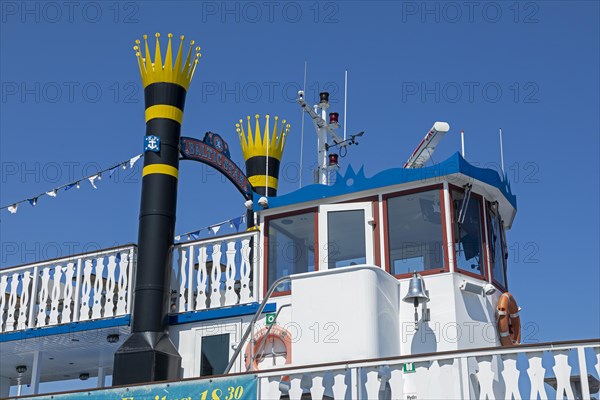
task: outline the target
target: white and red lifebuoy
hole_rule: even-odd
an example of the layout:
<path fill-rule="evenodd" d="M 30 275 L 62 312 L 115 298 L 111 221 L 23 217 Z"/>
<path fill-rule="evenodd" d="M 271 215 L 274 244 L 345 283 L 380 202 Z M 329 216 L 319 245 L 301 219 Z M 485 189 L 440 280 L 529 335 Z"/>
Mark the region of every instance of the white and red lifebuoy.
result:
<path fill-rule="evenodd" d="M 520 344 L 521 332 L 521 328 L 519 312 L 520 310 L 513 296 L 508 292 L 504 292 L 500 298 L 497 307 L 497 326 L 502 346 L 508 346 Z"/>
<path fill-rule="evenodd" d="M 291 333 L 284 328 L 274 325 L 270 329 L 266 327 L 260 330 L 256 335 L 254 342 L 247 345 L 245 353 L 245 361 L 246 369 L 247 371 L 251 365 L 253 370 L 257 370 L 259 369 L 257 353 L 262 347 L 264 350 L 265 342 L 270 339 L 282 343 L 285 347 L 286 355 L 285 364 L 290 364 L 292 359 Z"/>

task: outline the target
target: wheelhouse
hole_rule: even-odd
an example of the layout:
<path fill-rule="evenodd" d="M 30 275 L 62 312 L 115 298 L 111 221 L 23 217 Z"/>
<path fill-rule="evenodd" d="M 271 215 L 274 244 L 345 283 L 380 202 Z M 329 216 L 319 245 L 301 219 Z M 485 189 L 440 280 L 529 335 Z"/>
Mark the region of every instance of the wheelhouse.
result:
<path fill-rule="evenodd" d="M 496 171 L 478 168 L 469 164 L 457 153 L 443 163 L 416 170 L 397 169 L 385 171 L 371 178 L 366 178 L 362 170 L 357 174 L 350 168 L 345 176 L 338 175 L 336 183 L 330 186 L 314 185 L 283 196 L 268 199 L 268 207 L 255 206 L 261 229 L 261 238 L 265 254 L 262 273 L 263 291 L 283 276 L 306 272 L 327 270 L 362 264 L 376 265 L 399 279 L 409 278 L 414 271 L 422 275 L 457 273 L 493 284 L 501 291 L 507 291 L 506 265 L 507 251 L 505 231 L 511 227 L 516 211 L 516 198 Z M 289 294 L 289 286 L 281 285 L 275 292 L 280 295 Z"/>

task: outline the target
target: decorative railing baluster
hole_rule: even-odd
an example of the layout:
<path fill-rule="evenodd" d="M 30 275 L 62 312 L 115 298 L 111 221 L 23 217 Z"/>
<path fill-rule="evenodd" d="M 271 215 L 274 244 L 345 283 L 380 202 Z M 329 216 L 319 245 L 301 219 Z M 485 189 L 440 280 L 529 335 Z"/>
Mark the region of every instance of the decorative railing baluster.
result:
<path fill-rule="evenodd" d="M 72 306 L 73 300 L 73 294 L 74 290 L 73 285 L 73 278 L 75 271 L 75 264 L 72 262 L 68 262 L 65 273 L 65 285 L 63 299 L 63 307 L 61 315 L 61 323 L 67 323 L 71 322 L 73 318 L 72 315 L 73 310 Z"/>
<path fill-rule="evenodd" d="M 132 245 L 126 247 L 106 250 L 0 270 L 0 333 L 35 328 L 40 328 L 74 322 L 126 315 L 129 311 L 128 298 L 131 268 L 128 268 L 135 249 Z"/>
<path fill-rule="evenodd" d="M 239 303 L 239 297 L 235 290 L 235 286 L 236 270 L 240 270 L 236 266 L 235 262 L 236 248 L 236 241 L 230 240 L 227 242 L 226 259 L 226 269 L 225 273 L 226 277 L 225 287 L 224 306 L 234 305 Z M 240 266 L 241 269 L 241 263 Z"/>
<path fill-rule="evenodd" d="M 187 266 L 188 270 L 187 275 L 188 279 L 187 292 L 187 311 L 191 311 L 195 309 L 194 304 L 194 293 L 195 289 L 194 280 L 195 273 L 194 272 L 194 261 L 195 247 L 196 246 L 192 245 L 188 247 L 188 252 L 189 254 Z"/>
<path fill-rule="evenodd" d="M 8 332 L 14 331 L 15 327 L 16 317 L 16 312 L 18 297 L 19 274 L 20 273 L 16 272 L 12 274 L 11 279 L 10 289 L 8 303 L 7 315 L 6 322 L 5 331 Z"/>
<path fill-rule="evenodd" d="M 38 311 L 36 323 L 36 327 L 42 327 L 47 325 L 47 305 L 49 294 L 50 270 L 53 267 L 50 266 L 43 268 L 42 273 L 38 298 Z"/>
<path fill-rule="evenodd" d="M 5 328 L 6 314 L 7 299 L 6 294 L 6 290 L 8 286 L 8 275 L 2 275 L 0 278 L 0 332 L 3 332 Z"/>
<path fill-rule="evenodd" d="M 30 284 L 32 279 L 31 275 L 31 271 L 25 271 L 23 275 L 22 282 L 22 286 L 20 299 L 19 306 L 19 314 L 17 324 L 17 330 L 21 330 L 27 328 L 27 321 L 28 315 L 29 303 L 35 301 L 35 293 L 30 291 Z"/>
<path fill-rule="evenodd" d="M 116 268 L 115 255 L 113 254 L 108 257 L 107 273 L 106 288 L 104 311 L 104 317 L 110 317 L 114 316 L 115 308 L 114 298 L 115 294 L 115 282 L 116 278 L 115 274 Z"/>
<path fill-rule="evenodd" d="M 196 280 L 197 284 L 197 290 L 195 310 L 202 310 L 207 308 L 207 292 L 206 294 L 208 278 L 207 267 L 207 250 L 206 246 L 202 246 L 199 250 L 198 255 L 198 267 Z"/>
<path fill-rule="evenodd" d="M 52 278 L 53 283 L 51 293 L 50 309 L 49 320 L 49 325 L 55 325 L 59 323 L 59 305 L 61 294 L 61 290 L 62 272 L 62 265 L 57 264 L 54 269 L 54 274 Z"/>
<path fill-rule="evenodd" d="M 189 248 L 179 248 L 178 280 L 179 282 L 177 308 L 178 312 L 186 312 L 186 297 L 185 297 L 187 282 L 187 272 L 186 268 L 187 264 L 187 255 L 189 251 Z"/>
<path fill-rule="evenodd" d="M 221 306 L 221 295 L 220 284 L 222 272 L 221 271 L 221 264 L 220 262 L 222 253 L 221 252 L 221 244 L 216 242 L 213 246 L 212 259 L 211 282 L 210 308 L 217 308 Z"/>

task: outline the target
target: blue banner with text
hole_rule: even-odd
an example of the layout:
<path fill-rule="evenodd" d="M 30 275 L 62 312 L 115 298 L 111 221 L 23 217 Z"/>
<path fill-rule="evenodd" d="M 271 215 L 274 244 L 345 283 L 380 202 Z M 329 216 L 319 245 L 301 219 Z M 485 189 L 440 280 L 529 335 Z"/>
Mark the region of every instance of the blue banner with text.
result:
<path fill-rule="evenodd" d="M 243 375 L 241 376 L 223 377 L 211 379 L 189 380 L 176 382 L 152 384 L 96 390 L 84 391 L 35 397 L 35 400 L 73 400 L 77 399 L 96 400 L 234 400 L 257 399 L 256 375 Z"/>

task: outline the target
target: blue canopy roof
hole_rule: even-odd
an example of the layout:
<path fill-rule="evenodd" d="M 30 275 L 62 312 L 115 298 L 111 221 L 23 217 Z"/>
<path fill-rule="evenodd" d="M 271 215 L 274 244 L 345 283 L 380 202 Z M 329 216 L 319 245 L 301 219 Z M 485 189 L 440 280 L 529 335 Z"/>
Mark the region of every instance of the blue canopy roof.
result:
<path fill-rule="evenodd" d="M 329 186 L 318 184 L 313 184 L 284 195 L 269 198 L 269 209 L 296 204 L 373 189 L 410 182 L 421 181 L 427 179 L 436 178 L 459 173 L 497 188 L 516 210 L 516 197 L 512 192 L 507 177 L 502 178 L 498 172 L 492 169 L 477 167 L 469 163 L 457 152 L 443 162 L 427 167 L 413 169 L 395 168 L 382 171 L 370 178 L 365 177 L 363 166 L 356 173 L 350 165 L 344 176 L 338 173 L 334 184 Z M 261 211 L 257 204 L 260 196 L 254 193 L 255 211 Z"/>

